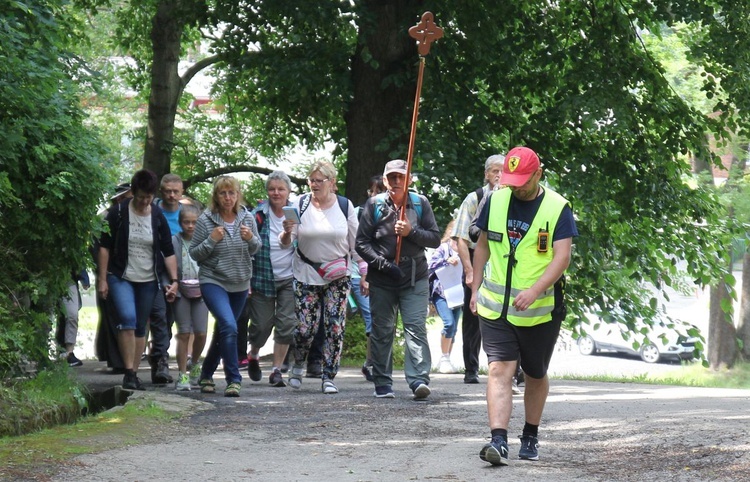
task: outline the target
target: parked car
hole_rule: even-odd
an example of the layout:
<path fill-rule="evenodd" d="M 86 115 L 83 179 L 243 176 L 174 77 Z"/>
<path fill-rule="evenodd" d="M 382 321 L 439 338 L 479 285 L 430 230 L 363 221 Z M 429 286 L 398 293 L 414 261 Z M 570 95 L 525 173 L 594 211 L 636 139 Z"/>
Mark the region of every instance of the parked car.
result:
<path fill-rule="evenodd" d="M 629 330 L 626 325 L 619 323 L 606 323 L 602 321 L 586 320 L 581 325 L 582 334 L 577 342 L 581 355 L 594 355 L 601 351 L 611 351 L 640 356 L 642 360 L 648 363 L 656 363 L 660 361 L 673 361 L 692 360 L 694 356 L 695 344 L 699 339 L 695 338 L 689 338 L 670 328 L 664 322 L 655 322 L 654 327 L 648 330 L 648 340 L 641 330 L 646 324 L 634 331 Z M 630 334 L 628 339 L 623 338 L 624 333 Z M 638 347 L 634 346 L 637 341 Z"/>

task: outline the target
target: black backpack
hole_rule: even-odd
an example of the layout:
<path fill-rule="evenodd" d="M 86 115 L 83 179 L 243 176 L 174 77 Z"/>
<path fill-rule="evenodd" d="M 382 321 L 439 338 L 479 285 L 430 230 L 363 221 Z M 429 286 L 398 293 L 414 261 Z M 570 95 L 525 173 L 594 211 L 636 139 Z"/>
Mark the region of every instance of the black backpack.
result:
<path fill-rule="evenodd" d="M 468 232 L 470 240 L 474 243 L 478 241 L 481 231 L 476 225 L 477 219 L 479 215 L 482 202 L 484 195 L 484 191 L 482 187 L 475 189 L 475 194 L 477 198 L 477 209 L 470 223 Z"/>

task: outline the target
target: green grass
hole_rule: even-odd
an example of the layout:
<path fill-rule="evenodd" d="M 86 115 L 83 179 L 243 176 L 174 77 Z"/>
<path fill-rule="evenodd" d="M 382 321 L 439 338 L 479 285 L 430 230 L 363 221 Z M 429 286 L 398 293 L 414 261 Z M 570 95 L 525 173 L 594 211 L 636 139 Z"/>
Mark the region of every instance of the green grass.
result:
<path fill-rule="evenodd" d="M 167 412 L 146 399 L 135 399 L 130 401 L 123 407 L 82 418 L 78 423 L 59 426 L 22 436 L 0 438 L 0 459 L 3 463 L 0 467 L 0 479 L 5 480 L 21 479 L 28 480 L 58 472 L 60 464 L 64 465 L 67 460 L 76 455 L 96 453 L 132 444 L 148 442 L 155 437 L 161 437 L 168 426 L 170 420 L 176 416 Z"/>
<path fill-rule="evenodd" d="M 54 425 L 69 423 L 79 419 L 82 408 L 86 407 L 87 401 L 85 395 L 86 388 L 70 377 L 70 370 L 65 364 L 57 364 L 51 368 L 43 371 L 33 379 L 8 382 L 0 386 L 0 435 L 18 435 Z"/>
<path fill-rule="evenodd" d="M 96 307 L 83 307 L 79 312 L 79 322 L 78 326 L 80 331 L 96 331 L 98 323 L 98 313 Z"/>
<path fill-rule="evenodd" d="M 715 388 L 750 389 L 750 363 L 744 362 L 739 362 L 730 370 L 722 370 L 716 371 L 704 367 L 698 363 L 683 366 L 679 369 L 666 373 L 650 375 L 644 374 L 633 376 L 619 376 L 599 375 L 589 376 L 567 375 L 552 377 L 563 380 L 581 380 L 603 382 L 626 383 L 638 383 L 660 385 L 668 385 Z"/>

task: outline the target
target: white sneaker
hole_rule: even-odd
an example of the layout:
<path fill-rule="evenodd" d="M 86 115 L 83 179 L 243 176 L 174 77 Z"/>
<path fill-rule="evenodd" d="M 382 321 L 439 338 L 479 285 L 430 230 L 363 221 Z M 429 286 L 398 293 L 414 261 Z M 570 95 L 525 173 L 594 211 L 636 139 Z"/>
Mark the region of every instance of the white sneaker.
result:
<path fill-rule="evenodd" d="M 189 375 L 185 373 L 180 373 L 176 382 L 175 383 L 175 389 L 178 391 L 190 391 L 191 387 Z"/>
<path fill-rule="evenodd" d="M 513 377 L 512 382 L 512 393 L 515 395 L 521 394 L 524 392 L 518 387 L 517 378 L 515 377 Z"/>
<path fill-rule="evenodd" d="M 304 367 L 295 365 L 292 369 L 289 376 L 288 382 L 289 386 L 295 389 L 300 389 L 301 387 L 302 380 L 301 380 L 304 373 Z"/>
<path fill-rule="evenodd" d="M 338 393 L 338 390 L 335 384 L 330 380 L 324 380 L 322 383 L 322 392 L 325 394 L 334 394 Z"/>
<path fill-rule="evenodd" d="M 452 364 L 448 356 L 443 355 L 440 360 L 438 368 L 438 372 L 442 374 L 454 374 L 459 372 L 456 369 Z"/>

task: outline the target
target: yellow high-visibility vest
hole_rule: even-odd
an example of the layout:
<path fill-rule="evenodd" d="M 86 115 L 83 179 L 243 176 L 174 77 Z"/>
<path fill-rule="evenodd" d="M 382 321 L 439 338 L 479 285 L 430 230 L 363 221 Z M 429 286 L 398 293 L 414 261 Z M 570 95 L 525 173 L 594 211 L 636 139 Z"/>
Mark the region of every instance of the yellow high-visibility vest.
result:
<path fill-rule="evenodd" d="M 569 204 L 567 200 L 553 191 L 545 188 L 544 196 L 537 212 L 527 232 L 516 247 L 515 254 L 516 263 L 512 268 L 509 297 L 506 301 L 506 282 L 511 245 L 508 236 L 507 220 L 510 200 L 512 192 L 509 188 L 493 192 L 490 201 L 490 215 L 488 221 L 489 260 L 484 270 L 484 279 L 477 295 L 477 313 L 485 319 L 497 319 L 502 315 L 504 302 L 508 303 L 507 320 L 517 326 L 531 326 L 550 321 L 554 305 L 554 285 L 543 293 L 525 311 L 516 311 L 513 306 L 513 300 L 520 292 L 531 287 L 541 276 L 554 257 L 553 245 L 554 231 L 564 207 Z M 537 244 L 539 230 L 548 230 L 548 246 L 546 252 L 539 252 Z"/>

